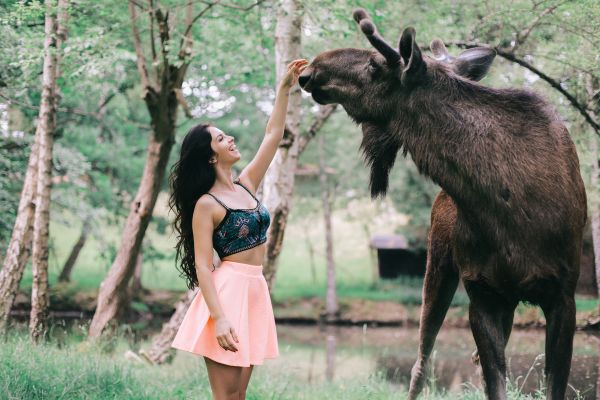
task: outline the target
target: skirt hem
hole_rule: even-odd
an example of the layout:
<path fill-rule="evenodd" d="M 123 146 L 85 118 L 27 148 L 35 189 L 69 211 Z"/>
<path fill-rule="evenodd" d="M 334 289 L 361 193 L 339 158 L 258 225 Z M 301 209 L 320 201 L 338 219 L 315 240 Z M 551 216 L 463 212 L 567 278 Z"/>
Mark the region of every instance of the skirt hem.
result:
<path fill-rule="evenodd" d="M 256 360 L 255 362 L 251 361 L 247 364 L 241 363 L 233 363 L 229 360 L 225 361 L 220 359 L 219 355 L 210 354 L 207 352 L 199 352 L 185 349 L 173 346 L 170 347 L 196 355 L 206 357 L 216 362 L 226 365 L 240 367 L 248 367 L 252 365 L 262 365 L 266 359 L 274 359 L 279 357 L 279 354 L 271 355 L 266 356 L 262 357 L 262 360 Z"/>

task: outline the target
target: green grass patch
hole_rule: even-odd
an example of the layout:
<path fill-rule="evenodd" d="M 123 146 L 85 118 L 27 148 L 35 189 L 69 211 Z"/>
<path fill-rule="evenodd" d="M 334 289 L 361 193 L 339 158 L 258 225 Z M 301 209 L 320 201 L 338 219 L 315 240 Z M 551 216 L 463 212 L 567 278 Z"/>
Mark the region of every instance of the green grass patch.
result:
<path fill-rule="evenodd" d="M 121 334 L 113 338 L 111 346 L 104 346 L 83 340 L 83 329 L 69 333 L 67 340 L 55 341 L 34 345 L 30 343 L 25 329 L 10 331 L 0 349 L 0 398 L 39 399 L 75 399 L 211 399 L 210 390 L 204 363 L 200 357 L 180 352 L 172 363 L 156 366 L 125 357 L 125 353 L 130 349 L 137 350 L 138 346 L 132 347 L 129 339 Z M 293 400 L 306 399 L 406 399 L 405 388 L 391 384 L 381 373 L 375 373 L 362 380 L 341 378 L 331 382 L 323 380 L 316 383 L 308 383 L 293 376 L 293 362 L 289 368 L 274 368 L 267 363 L 255 369 L 246 398 L 254 400 L 271 399 Z M 454 399 L 474 400 L 486 398 L 480 389 L 467 386 L 462 393 L 446 393 L 436 388 L 435 381 L 430 381 L 424 398 L 437 400 Z M 542 393 L 535 395 L 521 395 L 516 386 L 511 384 L 509 388 L 509 399 L 543 399 Z M 283 350 L 282 357 L 294 357 Z M 147 348 L 150 342 L 144 342 L 143 347 Z"/>

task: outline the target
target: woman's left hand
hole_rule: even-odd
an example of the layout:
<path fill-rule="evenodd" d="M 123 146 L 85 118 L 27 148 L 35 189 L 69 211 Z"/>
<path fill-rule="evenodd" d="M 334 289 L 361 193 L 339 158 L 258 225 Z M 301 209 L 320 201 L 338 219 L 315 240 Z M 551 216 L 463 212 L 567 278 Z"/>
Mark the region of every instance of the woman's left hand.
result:
<path fill-rule="evenodd" d="M 298 77 L 307 66 L 309 62 L 305 59 L 297 59 L 288 64 L 287 68 L 288 68 L 286 73 L 282 79 L 280 85 L 281 88 L 289 89 L 295 85 L 298 80 Z"/>

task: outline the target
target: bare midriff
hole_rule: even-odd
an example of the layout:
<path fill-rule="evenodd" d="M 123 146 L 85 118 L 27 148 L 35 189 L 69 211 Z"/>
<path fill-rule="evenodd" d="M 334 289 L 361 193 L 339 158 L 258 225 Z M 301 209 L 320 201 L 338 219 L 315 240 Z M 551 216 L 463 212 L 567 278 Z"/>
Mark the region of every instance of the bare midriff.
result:
<path fill-rule="evenodd" d="M 266 242 L 247 250 L 241 251 L 237 253 L 229 255 L 224 257 L 221 261 L 230 261 L 259 266 L 263 264 L 264 257 L 266 249 Z"/>

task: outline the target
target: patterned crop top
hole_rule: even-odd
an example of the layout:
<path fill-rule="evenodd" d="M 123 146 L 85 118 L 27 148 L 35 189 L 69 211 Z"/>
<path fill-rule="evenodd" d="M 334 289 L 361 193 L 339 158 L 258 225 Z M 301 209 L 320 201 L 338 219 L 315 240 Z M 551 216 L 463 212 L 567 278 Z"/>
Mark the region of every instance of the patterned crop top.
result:
<path fill-rule="evenodd" d="M 251 209 L 231 209 L 211 193 L 207 193 L 226 209 L 226 213 L 224 218 L 215 229 L 213 233 L 213 246 L 220 258 L 252 248 L 266 242 L 267 238 L 267 232 L 270 222 L 270 216 L 267 209 L 260 202 L 242 183 L 236 180 L 234 182 L 246 190 L 253 198 L 257 203 L 255 208 Z"/>

